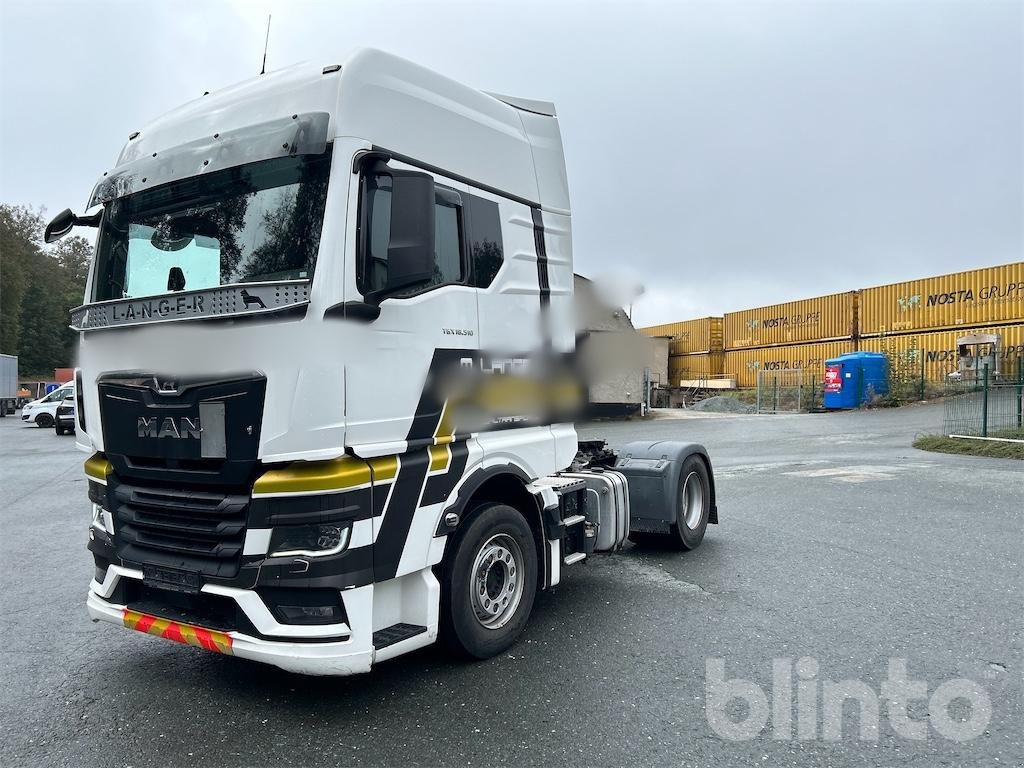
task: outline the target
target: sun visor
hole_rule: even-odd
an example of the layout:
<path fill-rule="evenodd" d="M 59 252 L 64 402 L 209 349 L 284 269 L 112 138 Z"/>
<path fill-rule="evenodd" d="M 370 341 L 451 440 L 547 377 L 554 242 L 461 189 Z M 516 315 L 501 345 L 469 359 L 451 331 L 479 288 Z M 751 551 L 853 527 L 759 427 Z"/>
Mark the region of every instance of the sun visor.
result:
<path fill-rule="evenodd" d="M 130 143 L 122 152 L 116 169 L 104 175 L 94 188 L 87 208 L 146 189 L 184 178 L 195 176 L 245 164 L 279 157 L 321 154 L 327 149 L 329 114 L 324 111 L 299 114 L 219 133 L 161 151 L 139 157 Z"/>

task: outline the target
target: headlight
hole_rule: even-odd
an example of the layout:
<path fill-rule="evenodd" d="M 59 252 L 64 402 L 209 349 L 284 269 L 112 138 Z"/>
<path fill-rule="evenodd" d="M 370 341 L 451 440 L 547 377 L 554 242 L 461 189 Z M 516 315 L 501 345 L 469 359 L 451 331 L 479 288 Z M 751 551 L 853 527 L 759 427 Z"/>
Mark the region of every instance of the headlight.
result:
<path fill-rule="evenodd" d="M 321 524 L 294 526 L 280 526 L 273 529 L 269 549 L 271 557 L 298 556 L 320 557 L 339 553 L 347 547 L 351 532 L 351 524 Z"/>

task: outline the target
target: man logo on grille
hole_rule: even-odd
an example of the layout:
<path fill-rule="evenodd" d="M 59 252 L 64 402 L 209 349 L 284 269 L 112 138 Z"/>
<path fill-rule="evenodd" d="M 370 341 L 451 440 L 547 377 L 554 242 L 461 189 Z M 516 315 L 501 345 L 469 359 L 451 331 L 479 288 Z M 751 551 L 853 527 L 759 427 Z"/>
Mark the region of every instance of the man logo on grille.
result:
<path fill-rule="evenodd" d="M 180 417 L 176 419 L 172 417 L 166 417 L 158 423 L 158 417 L 139 417 L 137 424 L 138 437 L 189 439 L 191 438 L 200 439 L 202 430 L 200 425 L 199 418 Z"/>

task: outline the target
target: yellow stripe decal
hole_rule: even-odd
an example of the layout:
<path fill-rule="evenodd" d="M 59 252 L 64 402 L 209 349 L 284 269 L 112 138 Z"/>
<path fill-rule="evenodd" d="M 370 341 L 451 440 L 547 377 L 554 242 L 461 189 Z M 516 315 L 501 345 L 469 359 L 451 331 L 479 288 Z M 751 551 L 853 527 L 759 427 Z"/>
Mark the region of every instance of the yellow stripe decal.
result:
<path fill-rule="evenodd" d="M 430 457 L 429 470 L 431 472 L 446 470 L 448 466 L 451 456 L 451 452 L 448 444 L 431 446 L 428 449 Z"/>
<path fill-rule="evenodd" d="M 454 408 L 450 406 L 450 401 L 446 400 L 444 404 L 439 422 L 434 434 L 434 441 L 435 445 L 443 445 L 452 442 L 454 438 L 454 424 L 452 423 Z"/>
<path fill-rule="evenodd" d="M 254 495 L 283 493 L 326 492 L 339 491 L 368 484 L 372 481 L 379 483 L 394 479 L 397 472 L 398 461 L 396 457 L 384 457 L 367 461 L 351 456 L 346 456 L 335 460 L 311 462 L 296 462 L 282 468 L 269 470 L 256 480 L 253 490 Z"/>
<path fill-rule="evenodd" d="M 373 475 L 373 479 L 376 483 L 392 480 L 396 477 L 398 470 L 398 460 L 397 456 L 389 456 L 370 459 L 369 462 Z"/>
<path fill-rule="evenodd" d="M 96 453 L 84 462 L 84 471 L 86 475 L 97 479 L 105 481 L 108 473 L 112 471 L 112 465 L 105 457 L 102 453 Z"/>

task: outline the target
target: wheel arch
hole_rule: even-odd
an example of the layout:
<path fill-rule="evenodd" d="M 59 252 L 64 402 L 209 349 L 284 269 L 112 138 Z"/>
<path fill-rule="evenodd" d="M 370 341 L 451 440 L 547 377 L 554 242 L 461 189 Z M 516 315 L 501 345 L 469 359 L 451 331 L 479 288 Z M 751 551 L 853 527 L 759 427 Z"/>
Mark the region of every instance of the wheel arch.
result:
<path fill-rule="evenodd" d="M 542 501 L 527 488 L 532 479 L 522 468 L 514 464 L 509 463 L 476 468 L 461 485 L 456 495 L 456 500 L 443 511 L 435 536 L 449 536 L 442 562 L 449 557 L 454 535 L 475 518 L 484 502 L 499 502 L 517 509 L 523 516 L 532 531 L 537 558 L 541 571 L 538 575 L 538 586 L 541 590 L 547 587 L 551 570 L 547 555 L 546 537 Z M 449 525 L 447 519 L 451 513 L 457 514 L 457 523 Z"/>

